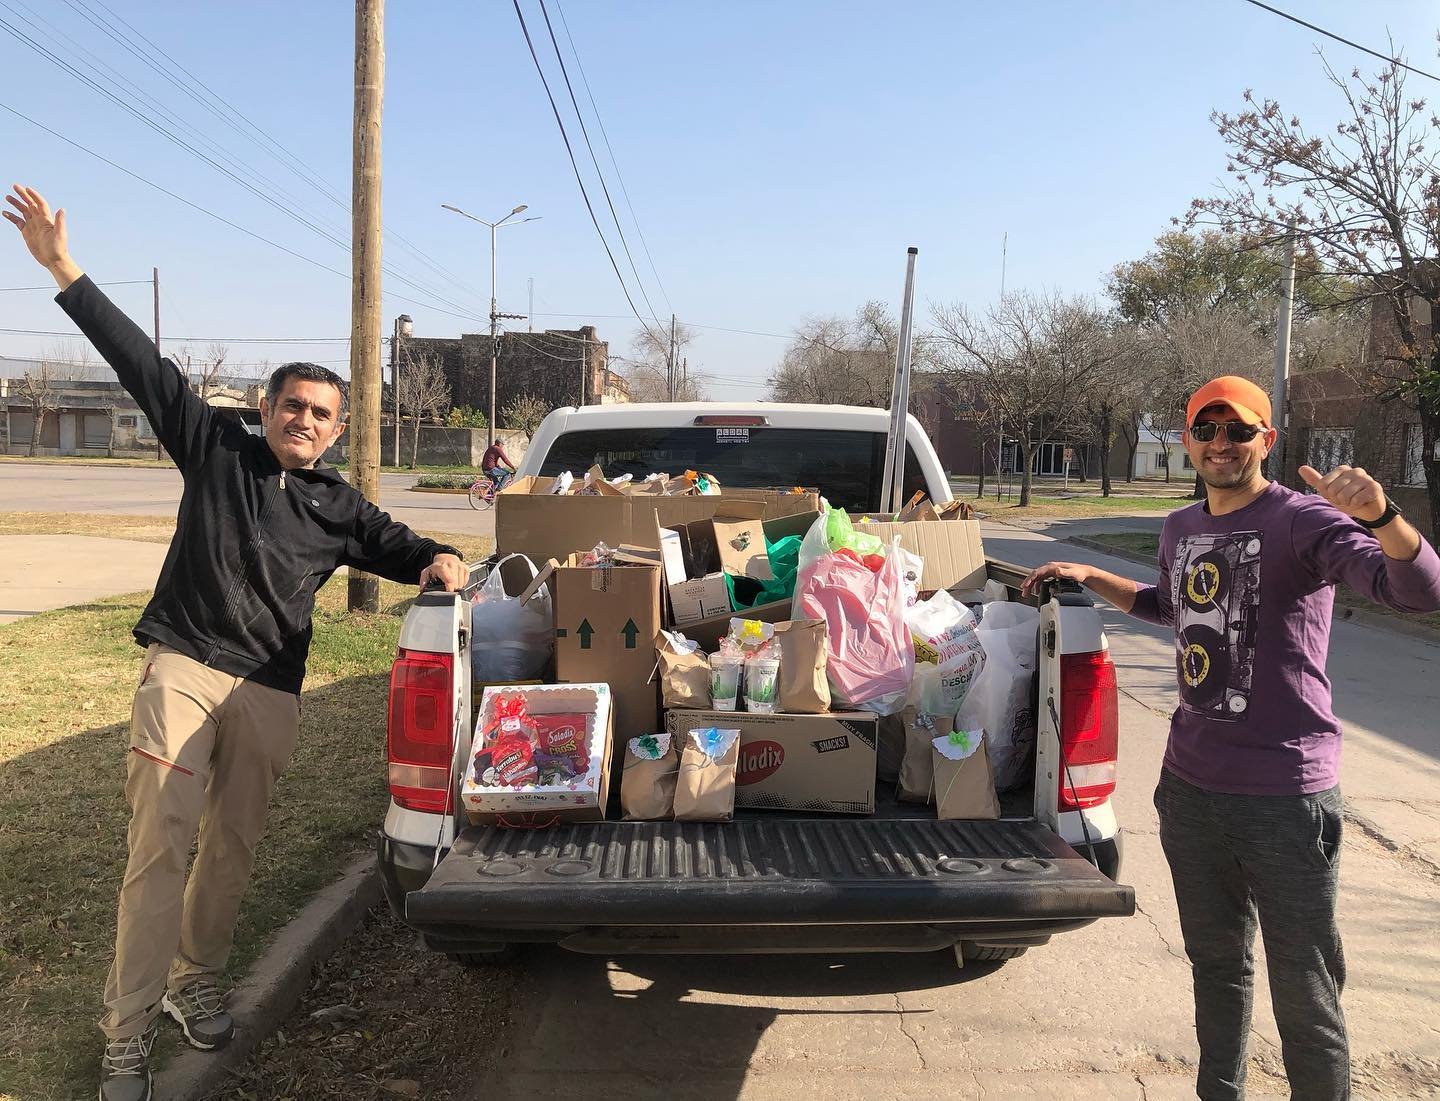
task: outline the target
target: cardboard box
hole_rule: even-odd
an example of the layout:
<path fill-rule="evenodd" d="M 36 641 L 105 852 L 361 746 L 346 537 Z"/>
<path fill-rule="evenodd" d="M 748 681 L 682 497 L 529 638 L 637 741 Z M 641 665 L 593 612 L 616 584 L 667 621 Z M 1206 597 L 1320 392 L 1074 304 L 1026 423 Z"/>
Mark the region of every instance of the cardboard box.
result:
<path fill-rule="evenodd" d="M 555 685 L 493 687 L 485 688 L 477 714 L 475 732 L 460 795 L 471 824 L 511 821 L 526 825 L 542 824 L 555 819 L 586 821 L 603 819 L 608 796 L 612 746 L 612 717 L 611 694 L 606 684 Z M 575 713 L 586 714 L 585 736 L 589 753 L 589 767 L 584 775 L 566 783 L 512 787 L 484 781 L 489 756 L 486 734 L 493 723 L 495 704 L 499 699 L 521 695 L 532 715 Z"/>
<path fill-rule="evenodd" d="M 537 562 L 552 557 L 563 561 L 571 553 L 589 550 L 602 541 L 614 548 L 623 543 L 654 547 L 656 525 L 669 528 L 711 518 L 723 502 L 752 501 L 762 503 L 765 519 L 817 512 L 819 500 L 814 493 L 792 494 L 754 490 L 726 490 L 723 496 L 654 497 L 643 494 L 608 496 L 548 495 L 553 478 L 522 477 L 504 487 L 495 499 L 496 548 L 504 553 L 519 551 Z"/>
<path fill-rule="evenodd" d="M 773 578 L 768 556 L 763 521 L 765 510 L 764 503 L 723 499 L 710 520 L 697 523 L 709 525 L 708 541 L 713 547 L 721 572 L 763 581 Z M 690 524 L 692 531 L 698 524 Z"/>
<path fill-rule="evenodd" d="M 766 715 L 731 712 L 671 710 L 666 714 L 666 729 L 674 738 L 683 739 L 689 730 L 711 727 L 741 730 L 741 746 L 736 789 L 737 808 L 844 814 L 874 814 L 875 805 L 878 719 L 874 714 L 845 711 L 820 715 Z"/>
<path fill-rule="evenodd" d="M 667 584 L 676 585 L 685 582 L 688 576 L 686 572 L 684 557 L 684 542 L 682 532 L 672 529 L 660 528 L 659 533 L 661 556 L 664 564 Z"/>
<path fill-rule="evenodd" d="M 605 568 L 580 568 L 572 557 L 555 569 L 550 577 L 556 628 L 556 680 L 565 683 L 608 683 L 613 701 L 615 736 L 621 740 L 658 731 L 657 687 L 650 677 L 655 665 L 653 641 L 661 626 L 661 565 L 621 565 Z"/>
<path fill-rule="evenodd" d="M 713 573 L 704 577 L 668 586 L 673 625 L 683 627 L 713 617 L 724 617 L 727 623 L 732 610 L 729 589 L 723 573 Z"/>
<path fill-rule="evenodd" d="M 857 523 L 855 530 L 876 536 L 888 545 L 897 533 L 901 539 L 901 546 L 921 557 L 924 562 L 920 588 L 926 591 L 956 588 L 978 588 L 983 586 L 987 578 L 986 564 L 981 539 L 979 520 L 919 520 L 911 522 L 883 522 Z"/>

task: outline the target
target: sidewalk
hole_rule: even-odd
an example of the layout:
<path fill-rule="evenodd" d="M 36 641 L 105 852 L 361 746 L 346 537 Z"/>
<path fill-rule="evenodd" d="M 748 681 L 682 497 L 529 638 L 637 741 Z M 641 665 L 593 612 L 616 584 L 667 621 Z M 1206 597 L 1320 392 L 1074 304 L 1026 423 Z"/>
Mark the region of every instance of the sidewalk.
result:
<path fill-rule="evenodd" d="M 78 604 L 117 594 L 149 590 L 153 587 L 168 549 L 165 545 L 127 540 L 66 535 L 0 535 L 0 625 L 47 610 Z"/>

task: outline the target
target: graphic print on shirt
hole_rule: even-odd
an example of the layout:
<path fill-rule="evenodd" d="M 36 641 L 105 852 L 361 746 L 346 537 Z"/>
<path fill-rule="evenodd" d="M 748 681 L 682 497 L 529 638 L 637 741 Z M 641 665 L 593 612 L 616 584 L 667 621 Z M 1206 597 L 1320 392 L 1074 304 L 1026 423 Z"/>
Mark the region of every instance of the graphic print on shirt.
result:
<path fill-rule="evenodd" d="M 1238 722 L 1246 718 L 1253 686 L 1255 646 L 1260 603 L 1260 561 L 1263 533 L 1256 531 L 1184 536 L 1178 541 L 1171 573 L 1172 601 L 1174 607 L 1180 704 L 1189 711 L 1217 721 Z"/>

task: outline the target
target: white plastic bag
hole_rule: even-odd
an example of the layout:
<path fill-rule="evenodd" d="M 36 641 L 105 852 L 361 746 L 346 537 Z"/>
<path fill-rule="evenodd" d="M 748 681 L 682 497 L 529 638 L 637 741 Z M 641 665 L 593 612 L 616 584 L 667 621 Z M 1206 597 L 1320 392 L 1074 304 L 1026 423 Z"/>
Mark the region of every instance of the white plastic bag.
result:
<path fill-rule="evenodd" d="M 552 653 L 554 642 L 553 612 L 548 587 L 543 585 L 529 601 L 522 605 L 519 598 L 505 593 L 501 567 L 512 559 L 518 559 L 528 566 L 532 578 L 537 574 L 534 564 L 525 556 L 512 553 L 495 564 L 474 600 L 471 618 L 472 678 L 479 682 L 510 682 L 534 679 L 542 675 Z"/>
<path fill-rule="evenodd" d="M 984 668 L 986 655 L 978 633 L 978 621 L 971 611 L 943 589 L 929 599 L 906 609 L 905 620 L 913 635 L 916 648 L 917 672 L 922 662 L 938 665 L 940 709 L 932 713 L 954 715 L 965 701 L 973 684 Z"/>
<path fill-rule="evenodd" d="M 984 729 L 998 791 L 1009 790 L 1026 782 L 1026 767 L 1035 744 L 1036 726 L 1030 695 L 1036 659 L 1036 631 L 1040 615 L 1035 609 L 1017 603 L 996 601 L 985 604 L 976 634 L 985 653 L 985 663 L 957 714 L 956 726 L 967 730 Z"/>

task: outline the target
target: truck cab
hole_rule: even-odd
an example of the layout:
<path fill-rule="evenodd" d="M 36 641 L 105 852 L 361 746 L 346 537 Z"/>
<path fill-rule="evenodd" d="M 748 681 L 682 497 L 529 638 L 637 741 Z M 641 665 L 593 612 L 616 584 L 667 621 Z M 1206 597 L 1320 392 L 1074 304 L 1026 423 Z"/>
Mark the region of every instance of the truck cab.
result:
<path fill-rule="evenodd" d="M 470 595 L 489 572 L 485 562 L 474 566 L 466 593 L 423 593 L 406 615 L 391 676 L 387 746 L 391 800 L 376 844 L 390 907 L 434 948 L 466 963 L 487 960 L 519 943 L 549 943 L 584 952 L 954 951 L 957 959 L 1007 959 L 1099 918 L 1133 915 L 1134 890 L 1120 884 L 1121 832 L 1113 807 L 1118 739 L 1117 685 L 1100 617 L 1087 596 L 1069 584 L 1047 585 L 1032 601 L 1040 612 L 1031 703 L 1037 733 L 1032 782 L 1001 795 L 1001 817 L 994 821 L 937 821 L 932 807 L 897 802 L 880 784 L 874 816 L 853 817 L 738 810 L 732 823 L 606 821 L 528 830 L 469 825 L 460 811 L 458 789 L 470 746 L 475 704 L 470 677 Z M 554 475 L 599 464 L 609 476 L 703 469 L 725 486 L 816 487 L 837 509 L 878 510 L 888 416 L 884 410 L 760 403 L 693 403 L 556 410 L 540 426 L 520 466 L 521 475 Z M 922 488 L 937 505 L 951 500 L 949 484 L 922 426 L 908 419 L 905 495 Z M 986 573 L 1014 601 L 1026 571 L 988 559 Z"/>

